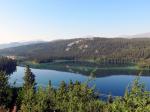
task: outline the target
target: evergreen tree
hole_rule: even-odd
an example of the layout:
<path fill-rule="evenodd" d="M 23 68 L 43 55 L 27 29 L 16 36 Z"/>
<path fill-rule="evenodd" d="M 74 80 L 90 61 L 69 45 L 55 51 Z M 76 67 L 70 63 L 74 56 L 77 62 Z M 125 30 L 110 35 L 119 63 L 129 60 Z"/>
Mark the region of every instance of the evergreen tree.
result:
<path fill-rule="evenodd" d="M 36 106 L 35 108 L 36 102 L 35 93 L 33 87 L 31 87 L 27 90 L 22 90 L 23 95 L 20 109 L 20 112 L 36 112 L 35 109 L 36 111 Z"/>
<path fill-rule="evenodd" d="M 110 105 L 109 112 L 117 112 L 115 111 L 122 112 L 150 112 L 150 93 L 148 90 L 147 92 L 143 84 L 139 83 L 139 79 L 137 78 L 129 88 L 127 89 L 123 98 L 115 98 L 114 102 L 112 104 L 108 104 Z"/>
<path fill-rule="evenodd" d="M 36 102 L 36 98 L 35 83 L 36 85 L 35 80 L 35 75 L 32 73 L 30 68 L 28 67 L 30 66 L 26 66 L 26 69 L 24 78 L 24 82 L 23 86 L 22 91 L 21 91 L 19 96 L 21 100 L 21 110 L 19 111 L 24 112 L 35 112 L 36 108 L 35 106 Z"/>
<path fill-rule="evenodd" d="M 35 82 L 35 76 L 31 71 L 31 70 L 27 64 L 24 78 L 24 86 L 23 84 L 24 89 L 30 89 L 31 87 L 35 88 L 36 83 Z"/>
<path fill-rule="evenodd" d="M 9 105 L 11 101 L 11 92 L 8 81 L 8 74 L 7 76 L 4 72 L 0 72 L 0 106 L 9 106 Z"/>

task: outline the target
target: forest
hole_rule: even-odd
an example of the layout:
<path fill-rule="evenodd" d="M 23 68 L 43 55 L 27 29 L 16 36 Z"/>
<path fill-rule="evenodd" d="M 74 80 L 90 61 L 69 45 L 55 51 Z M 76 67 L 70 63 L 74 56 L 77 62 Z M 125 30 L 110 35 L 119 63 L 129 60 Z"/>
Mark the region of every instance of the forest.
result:
<path fill-rule="evenodd" d="M 150 0 L 0 0 L 0 112 L 150 112 Z"/>
<path fill-rule="evenodd" d="M 0 71 L 4 71 L 7 73 L 5 74 L 10 74 L 16 70 L 17 63 L 16 60 L 11 59 L 4 57 L 1 56 L 0 59 Z"/>
<path fill-rule="evenodd" d="M 38 86 L 35 79 L 35 74 L 33 74 L 29 66 L 26 66 L 23 81 L 24 79 L 23 87 L 16 87 L 9 84 L 9 80 L 10 74 L 16 70 L 17 62 L 31 61 L 37 63 L 44 63 L 51 62 L 55 63 L 56 62 L 63 65 L 63 63 L 67 64 L 74 63 L 76 66 L 81 65 L 95 66 L 118 65 L 129 65 L 136 64 L 142 68 L 149 68 L 150 60 L 150 39 L 118 39 L 94 38 L 90 39 L 88 38 L 86 39 L 81 39 L 61 40 L 50 42 L 45 43 L 28 45 L 0 50 L 0 54 L 4 56 L 14 56 L 18 59 L 16 60 L 10 58 L 0 57 L 0 107 L 0 112 L 8 112 L 6 111 L 15 112 L 150 112 L 150 91 L 147 90 L 143 83 L 139 82 L 140 77 L 137 77 L 126 89 L 124 96 L 116 96 L 108 95 L 105 100 L 101 98 L 101 92 L 97 92 L 96 88 L 88 85 L 89 81 L 84 82 L 74 81 L 76 82 L 71 81 L 67 83 L 63 81 L 60 83 L 59 87 L 55 88 L 49 80 L 47 87 Z"/>
<path fill-rule="evenodd" d="M 36 63 L 41 63 L 54 62 L 58 60 L 67 60 L 86 61 L 91 61 L 91 60 L 99 64 L 110 64 L 114 65 L 127 64 L 135 64 L 139 63 L 139 64 L 143 62 L 143 61 L 148 62 L 144 60 L 149 60 L 150 56 L 150 39 L 148 38 L 134 38 L 130 39 L 124 38 L 104 38 L 94 37 L 92 38 L 80 38 L 76 39 L 60 40 L 35 44 L 25 45 L 17 47 L 9 48 L 4 49 L 0 50 L 0 54 L 6 56 L 16 56 L 16 58 L 20 61 L 32 61 Z M 148 63 L 144 65 L 149 65 Z"/>
<path fill-rule="evenodd" d="M 82 83 L 78 81 L 74 82 L 70 80 L 69 84 L 68 84 L 63 81 L 60 84 L 58 88 L 53 87 L 50 80 L 47 86 L 48 87 L 37 86 L 35 78 L 35 76 L 32 72 L 28 65 L 26 67 L 24 75 L 24 82 L 22 87 L 14 87 L 8 83 L 9 76 L 4 72 L 0 72 L 0 111 L 3 112 L 8 112 L 6 111 L 15 112 L 150 112 L 150 91 L 147 91 L 147 90 L 143 83 L 139 82 L 139 77 L 136 78 L 132 84 L 127 87 L 123 97 L 108 95 L 107 99 L 106 100 L 102 100 L 100 96 L 101 93 L 100 93 L 96 91 L 94 85 L 93 87 L 89 87 L 88 85 L 89 81 Z"/>

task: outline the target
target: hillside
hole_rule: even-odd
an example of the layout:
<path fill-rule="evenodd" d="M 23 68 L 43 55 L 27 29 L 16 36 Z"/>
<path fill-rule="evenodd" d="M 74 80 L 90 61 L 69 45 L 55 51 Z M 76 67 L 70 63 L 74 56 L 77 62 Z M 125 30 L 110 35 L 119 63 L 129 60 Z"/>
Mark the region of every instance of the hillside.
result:
<path fill-rule="evenodd" d="M 146 59 L 150 58 L 150 38 L 135 38 L 131 39 L 119 38 L 100 38 L 96 37 L 94 38 L 80 38 L 76 39 L 60 40 L 43 43 L 33 44 L 16 47 L 8 48 L 1 50 L 0 49 L 0 54 L 3 55 L 12 55 L 24 57 L 25 59 L 38 60 L 42 60 L 61 59 L 88 59 L 107 58 L 122 58 L 135 59 L 139 59 L 141 58 Z"/>

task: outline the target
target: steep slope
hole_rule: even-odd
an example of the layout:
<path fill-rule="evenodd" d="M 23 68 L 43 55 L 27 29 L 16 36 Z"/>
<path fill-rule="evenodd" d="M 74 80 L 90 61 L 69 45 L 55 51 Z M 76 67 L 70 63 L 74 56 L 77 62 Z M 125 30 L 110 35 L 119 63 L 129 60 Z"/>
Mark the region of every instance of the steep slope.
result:
<path fill-rule="evenodd" d="M 100 38 L 94 37 L 96 38 L 83 38 L 64 40 L 60 40 L 44 43 L 35 44 L 20 46 L 21 47 L 16 47 L 0 50 L 0 54 L 3 55 L 10 55 L 21 56 L 30 59 L 42 60 L 59 59 L 89 59 L 106 57 L 107 58 L 133 58 L 137 59 L 142 58 L 150 58 L 150 39 L 148 38 L 136 38 L 132 39 L 114 38 Z"/>

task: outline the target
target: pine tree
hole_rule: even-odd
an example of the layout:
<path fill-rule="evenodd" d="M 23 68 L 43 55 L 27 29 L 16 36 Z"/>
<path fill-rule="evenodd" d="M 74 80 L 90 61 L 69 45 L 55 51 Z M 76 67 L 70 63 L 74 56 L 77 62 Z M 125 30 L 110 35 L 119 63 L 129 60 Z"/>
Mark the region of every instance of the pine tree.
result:
<path fill-rule="evenodd" d="M 35 105 L 36 103 L 36 99 L 35 95 L 36 97 L 35 84 L 36 86 L 35 79 L 35 75 L 32 73 L 30 68 L 28 67 L 30 66 L 26 66 L 26 69 L 24 78 L 24 82 L 22 90 L 20 93 L 20 95 L 19 95 L 22 101 L 21 100 L 22 105 L 21 103 L 21 110 L 19 111 L 24 112 L 34 112 L 36 109 Z"/>
<path fill-rule="evenodd" d="M 4 72 L 0 72 L 0 106 L 8 106 L 10 104 L 11 100 L 11 93 L 8 81 L 8 74 L 7 76 Z"/>
<path fill-rule="evenodd" d="M 35 109 L 36 111 L 36 106 L 35 108 L 36 102 L 35 93 L 33 88 L 32 87 L 27 90 L 21 90 L 23 91 L 23 95 L 20 109 L 20 112 L 36 112 Z"/>
<path fill-rule="evenodd" d="M 31 70 L 27 64 L 24 78 L 24 86 L 23 84 L 24 89 L 30 89 L 31 87 L 35 88 L 36 83 L 35 82 L 35 76 L 31 71 Z"/>

